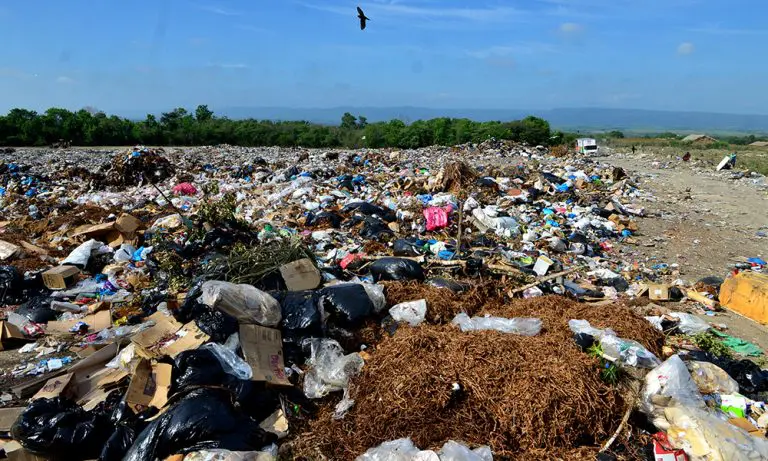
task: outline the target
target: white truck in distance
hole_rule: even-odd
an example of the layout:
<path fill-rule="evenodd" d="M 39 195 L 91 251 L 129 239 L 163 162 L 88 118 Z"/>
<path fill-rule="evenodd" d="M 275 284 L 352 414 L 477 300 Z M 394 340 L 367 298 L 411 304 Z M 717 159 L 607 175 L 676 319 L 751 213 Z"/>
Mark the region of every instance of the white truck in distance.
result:
<path fill-rule="evenodd" d="M 597 155 L 599 152 L 599 150 L 596 139 L 592 138 L 578 138 L 577 141 L 577 148 L 578 152 L 582 154 Z"/>

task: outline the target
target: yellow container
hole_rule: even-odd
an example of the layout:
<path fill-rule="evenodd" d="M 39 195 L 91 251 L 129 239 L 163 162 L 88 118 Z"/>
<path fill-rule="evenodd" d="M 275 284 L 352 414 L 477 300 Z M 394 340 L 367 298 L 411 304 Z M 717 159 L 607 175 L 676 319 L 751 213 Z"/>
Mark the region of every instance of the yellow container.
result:
<path fill-rule="evenodd" d="M 762 324 L 768 324 L 768 275 L 754 272 L 741 272 L 735 276 L 727 278 L 721 287 L 719 297 L 720 303 L 727 308 Z"/>

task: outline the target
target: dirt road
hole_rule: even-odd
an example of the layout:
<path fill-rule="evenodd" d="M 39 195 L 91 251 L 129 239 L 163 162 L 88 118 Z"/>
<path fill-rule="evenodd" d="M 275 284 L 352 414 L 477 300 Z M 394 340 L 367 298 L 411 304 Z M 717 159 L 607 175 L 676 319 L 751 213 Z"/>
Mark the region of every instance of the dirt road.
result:
<path fill-rule="evenodd" d="M 732 180 L 728 172 L 715 173 L 684 162 L 673 162 L 669 168 L 659 168 L 652 157 L 612 155 L 604 159 L 607 163 L 623 167 L 637 183 L 638 187 L 653 194 L 654 199 L 638 199 L 648 212 L 657 215 L 640 219 L 639 245 L 626 245 L 622 250 L 627 259 L 680 265 L 681 278 L 693 282 L 705 276 L 725 277 L 733 264 L 751 257 L 768 258 L 768 237 L 759 236 L 758 232 L 768 232 L 768 193 L 748 179 Z M 706 321 L 728 325 L 731 334 L 753 342 L 768 352 L 768 329 L 733 313 L 723 313 L 714 317 L 702 316 Z"/>

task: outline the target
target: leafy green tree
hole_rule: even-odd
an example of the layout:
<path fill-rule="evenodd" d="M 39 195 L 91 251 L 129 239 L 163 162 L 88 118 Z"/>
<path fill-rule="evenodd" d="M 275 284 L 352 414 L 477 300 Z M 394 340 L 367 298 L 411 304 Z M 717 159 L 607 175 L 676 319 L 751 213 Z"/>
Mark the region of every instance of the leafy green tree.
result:
<path fill-rule="evenodd" d="M 609 132 L 605 135 L 609 138 L 616 139 L 621 139 L 625 138 L 625 136 L 623 132 L 616 130 L 614 130 Z"/>
<path fill-rule="evenodd" d="M 341 123 L 341 129 L 353 129 L 357 128 L 357 119 L 351 113 L 347 112 L 342 116 Z"/>
<path fill-rule="evenodd" d="M 199 105 L 196 109 L 195 113 L 195 117 L 198 122 L 204 122 L 208 121 L 212 119 L 214 114 L 208 107 L 207 105 Z"/>

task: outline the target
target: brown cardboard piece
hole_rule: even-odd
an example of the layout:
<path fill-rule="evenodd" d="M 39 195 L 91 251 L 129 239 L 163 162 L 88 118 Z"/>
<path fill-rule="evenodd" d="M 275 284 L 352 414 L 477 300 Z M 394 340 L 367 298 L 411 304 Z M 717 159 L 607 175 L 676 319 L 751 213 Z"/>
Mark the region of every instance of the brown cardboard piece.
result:
<path fill-rule="evenodd" d="M 153 365 L 147 360 L 141 360 L 138 364 L 132 378 L 125 397 L 126 402 L 131 409 L 138 413 L 151 406 L 160 409 L 167 403 L 168 394 L 171 384 L 172 365 L 168 364 L 160 363 Z"/>
<path fill-rule="evenodd" d="M 136 350 L 139 355 L 145 358 L 156 358 L 166 355 L 174 357 L 184 350 L 196 349 L 211 338 L 199 329 L 193 321 L 183 325 L 161 312 L 157 312 L 148 318 L 156 322 L 154 326 L 137 334 L 132 338 L 132 342 L 137 346 Z M 159 345 L 160 341 L 166 340 L 175 335 L 174 341 Z"/>
<path fill-rule="evenodd" d="M 322 280 L 321 274 L 309 258 L 306 258 L 291 262 L 280 267 L 280 271 L 281 275 L 284 280 L 289 291 L 296 291 L 311 290 L 317 288 L 320 284 Z"/>
<path fill-rule="evenodd" d="M 26 251 L 42 256 L 46 256 L 49 254 L 48 251 L 42 248 L 25 241 L 21 241 L 20 244 Z"/>
<path fill-rule="evenodd" d="M 51 378 L 32 398 L 32 400 L 43 398 L 54 398 L 60 396 L 64 396 L 69 397 L 73 389 L 73 383 L 74 373 L 68 373 L 58 377 Z"/>
<path fill-rule="evenodd" d="M 104 311 L 100 311 L 94 314 L 87 315 L 81 319 L 75 319 L 60 321 L 49 321 L 46 327 L 46 333 L 51 334 L 65 334 L 70 332 L 70 329 L 74 327 L 80 321 L 85 322 L 89 327 L 89 332 L 97 332 L 110 327 L 112 323 L 111 318 L 111 312 L 108 310 Z"/>
<path fill-rule="evenodd" d="M 132 237 L 135 232 L 139 229 L 142 224 L 140 220 L 129 214 L 121 214 L 117 219 L 114 224 L 114 228 L 119 232 L 126 235 L 128 237 Z"/>
<path fill-rule="evenodd" d="M 75 374 L 74 381 L 76 398 L 82 400 L 82 397 L 87 395 L 92 391 L 97 388 L 97 383 L 103 376 L 112 370 L 103 366 L 115 357 L 118 351 L 118 345 L 115 343 L 111 343 L 71 367 L 68 371 Z"/>
<path fill-rule="evenodd" d="M 274 384 L 291 385 L 285 374 L 281 335 L 280 330 L 255 325 L 241 324 L 239 332 L 243 354 L 247 363 L 251 366 L 253 373 L 252 381 L 264 381 Z"/>
<path fill-rule="evenodd" d="M 750 421 L 743 417 L 738 417 L 734 418 L 730 418 L 729 423 L 744 430 L 753 436 L 758 437 L 765 438 L 764 431 L 762 431 L 751 423 Z"/>
<path fill-rule="evenodd" d="M 669 300 L 669 292 L 670 286 L 666 284 L 648 284 L 649 294 L 649 299 L 656 301 L 664 301 Z"/>
<path fill-rule="evenodd" d="M 11 427 L 14 423 L 18 417 L 27 407 L 11 407 L 9 408 L 0 408 L 0 432 L 6 432 L 10 431 Z"/>
<path fill-rule="evenodd" d="M 51 290 L 62 290 L 67 288 L 69 284 L 73 283 L 77 277 L 80 271 L 76 266 L 58 266 L 47 271 L 42 274 L 44 284 Z"/>
<path fill-rule="evenodd" d="M 26 339 L 23 333 L 14 325 L 9 322 L 5 321 L 0 321 L 0 350 L 4 350 L 5 346 L 15 341 L 22 341 Z"/>
<path fill-rule="evenodd" d="M 99 350 L 105 346 L 98 344 L 92 344 L 94 345 L 89 345 L 85 347 L 77 346 L 72 346 L 69 350 L 77 354 L 80 359 L 85 358 L 95 353 Z"/>
<path fill-rule="evenodd" d="M 1 446 L 8 460 L 15 461 L 47 461 L 47 458 L 36 455 L 26 450 L 16 441 L 9 441 Z"/>

